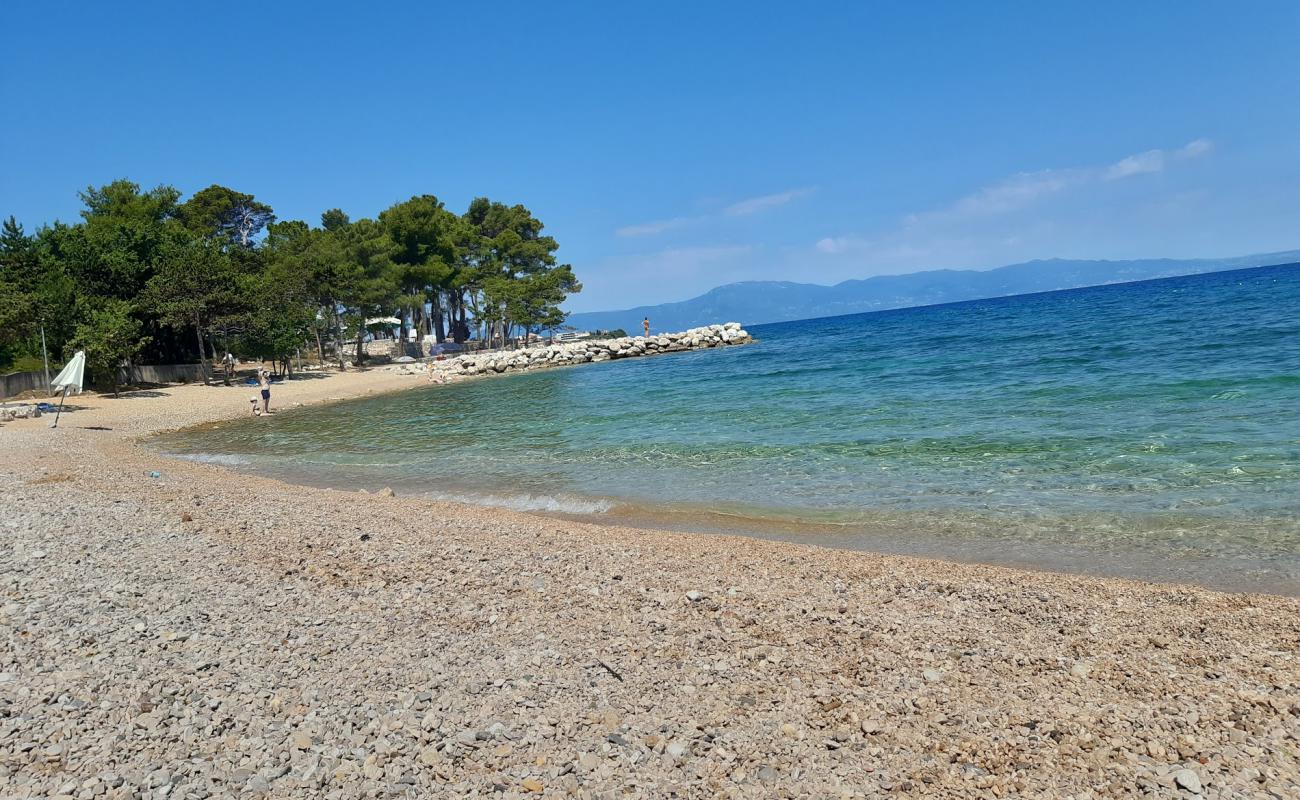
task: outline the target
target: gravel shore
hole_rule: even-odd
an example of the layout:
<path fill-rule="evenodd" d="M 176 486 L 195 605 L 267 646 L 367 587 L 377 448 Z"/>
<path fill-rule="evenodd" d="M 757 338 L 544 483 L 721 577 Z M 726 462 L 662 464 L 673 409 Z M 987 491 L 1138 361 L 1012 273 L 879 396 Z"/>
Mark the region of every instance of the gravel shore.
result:
<path fill-rule="evenodd" d="M 167 460 L 136 444 L 141 435 L 247 412 L 247 388 L 187 386 L 114 399 L 88 396 L 51 431 L 46 417 L 0 427 L 0 798 L 409 797 L 1173 797 L 1294 799 L 1300 796 L 1300 600 L 830 550 L 776 542 L 607 527 L 448 503 L 292 486 L 203 464 Z M 418 377 L 374 372 L 318 375 L 275 388 L 275 404 L 310 403 L 424 384 Z"/>

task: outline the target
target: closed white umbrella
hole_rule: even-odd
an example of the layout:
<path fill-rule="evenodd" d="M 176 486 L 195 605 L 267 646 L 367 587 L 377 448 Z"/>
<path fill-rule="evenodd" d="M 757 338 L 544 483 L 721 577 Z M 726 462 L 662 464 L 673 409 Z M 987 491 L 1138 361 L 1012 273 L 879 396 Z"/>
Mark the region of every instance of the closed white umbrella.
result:
<path fill-rule="evenodd" d="M 51 424 L 52 428 L 57 427 L 58 420 L 65 399 L 69 392 L 80 394 L 83 388 L 85 361 L 86 359 L 84 350 L 79 350 L 52 382 L 51 387 L 55 392 L 62 391 L 61 397 L 55 420 Z"/>

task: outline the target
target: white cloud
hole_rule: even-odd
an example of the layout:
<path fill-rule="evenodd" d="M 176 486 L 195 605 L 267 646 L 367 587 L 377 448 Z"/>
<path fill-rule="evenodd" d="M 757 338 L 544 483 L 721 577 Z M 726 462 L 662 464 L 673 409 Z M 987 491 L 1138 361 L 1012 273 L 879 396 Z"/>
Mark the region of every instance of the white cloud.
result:
<path fill-rule="evenodd" d="M 1040 170 L 1015 174 L 971 193 L 945 208 L 908 215 L 903 221 L 906 227 L 918 227 L 928 223 L 947 222 L 1004 214 L 1024 208 L 1050 196 L 1078 187 L 1102 181 L 1114 181 L 1138 175 L 1160 172 L 1172 161 L 1191 159 L 1208 154 L 1214 145 L 1208 139 L 1196 139 L 1183 147 L 1170 151 L 1155 149 L 1128 156 L 1108 166 Z"/>
<path fill-rule="evenodd" d="M 816 242 L 815 247 L 818 251 L 828 254 L 836 254 L 858 249 L 868 248 L 870 244 L 867 240 L 854 236 L 845 236 L 841 237 L 827 237 Z"/>
<path fill-rule="evenodd" d="M 1213 148 L 1213 143 L 1206 139 L 1196 139 L 1182 147 L 1171 151 L 1155 149 L 1127 157 L 1106 168 L 1102 177 L 1106 180 L 1114 180 L 1136 175 L 1163 171 L 1170 161 L 1191 159 L 1209 154 Z"/>
<path fill-rule="evenodd" d="M 1130 180 L 1171 169 L 1177 163 L 1209 155 L 1214 146 L 1208 139 L 1196 139 L 1179 148 L 1151 150 L 1131 155 L 1107 165 L 1050 169 L 1018 173 L 988 184 L 944 207 L 906 215 L 898 226 L 868 235 L 853 233 L 823 237 L 811 247 L 829 263 L 853 263 L 858 269 L 870 265 L 878 273 L 984 261 L 1007 260 L 1028 256 L 1043 245 L 1059 241 L 1063 234 L 1051 218 L 1021 213 L 1052 198 L 1090 189 L 1098 193 L 1115 182 Z"/>
<path fill-rule="evenodd" d="M 961 217 L 990 215 L 1004 213 L 1018 209 L 1030 204 L 1045 196 L 1058 192 L 1077 182 L 1078 176 L 1067 170 L 1044 170 L 1036 172 L 1017 174 L 960 199 L 946 213 Z"/>
<path fill-rule="evenodd" d="M 657 234 L 669 230 L 686 226 L 695 221 L 691 218 L 678 217 L 671 219 L 621 227 L 615 230 L 615 234 L 620 237 L 637 237 Z"/>
<path fill-rule="evenodd" d="M 777 193 L 748 198 L 725 207 L 720 214 L 707 214 L 691 217 L 677 217 L 669 219 L 625 226 L 616 229 L 614 235 L 625 238 L 648 236 L 716 219 L 720 216 L 733 217 L 747 216 L 770 209 L 786 205 L 794 200 L 812 193 L 814 188 L 800 188 Z"/>
<path fill-rule="evenodd" d="M 728 216 L 745 216 L 785 205 L 796 199 L 811 194 L 814 189 L 808 188 L 800 188 L 777 193 L 749 198 L 735 203 L 725 208 L 724 213 Z"/>
<path fill-rule="evenodd" d="M 1115 180 L 1141 174 L 1160 172 L 1164 169 L 1166 157 L 1164 151 L 1157 149 L 1129 156 L 1104 169 L 1102 176 L 1103 180 Z"/>
<path fill-rule="evenodd" d="M 721 245 L 672 248 L 667 249 L 651 254 L 628 258 L 648 272 L 656 273 L 660 276 L 688 274 L 702 267 L 733 259 L 752 251 L 752 245 Z"/>
<path fill-rule="evenodd" d="M 1176 156 L 1182 158 L 1194 158 L 1209 154 L 1213 149 L 1214 146 L 1212 141 L 1203 138 L 1199 138 L 1189 143 L 1175 152 Z"/>

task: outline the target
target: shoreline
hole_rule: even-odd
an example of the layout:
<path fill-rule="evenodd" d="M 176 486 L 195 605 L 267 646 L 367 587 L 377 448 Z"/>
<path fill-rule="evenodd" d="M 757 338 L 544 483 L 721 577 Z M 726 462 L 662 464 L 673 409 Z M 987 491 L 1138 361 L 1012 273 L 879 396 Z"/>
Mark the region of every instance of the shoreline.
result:
<path fill-rule="evenodd" d="M 687 796 L 877 795 L 1186 796 L 1189 769 L 1205 797 L 1284 797 L 1300 786 L 1295 697 L 1300 691 L 1300 601 L 1293 598 L 840 550 L 730 535 L 673 533 L 437 501 L 303 487 L 216 466 L 159 457 L 140 441 L 156 433 L 243 416 L 248 388 L 187 386 L 109 397 L 77 397 L 54 431 L 43 417 L 0 427 L 7 595 L 1 620 L 12 643 L 0 680 L 12 700 L 0 734 L 0 795 L 54 796 L 71 781 L 113 798 L 174 786 L 174 797 L 241 791 L 272 796 L 352 796 L 372 789 L 458 795 L 499 785 L 507 796 L 592 796 L 622 787 Z M 292 392 L 303 406 L 428 385 L 420 378 L 371 370 L 277 383 L 272 408 Z"/>
<path fill-rule="evenodd" d="M 144 445 L 162 457 L 213 464 L 291 485 L 370 493 L 391 486 L 399 495 L 475 508 L 490 508 L 613 527 L 707 535 L 737 536 L 834 549 L 1030 571 L 1126 580 L 1172 586 L 1194 586 L 1215 591 L 1300 597 L 1300 577 L 1294 559 L 1257 557 L 1184 549 L 1178 553 L 1127 545 L 1124 533 L 1083 544 L 1054 534 L 1052 523 L 1076 529 L 1093 524 L 1113 524 L 1110 512 L 1097 512 L 1093 519 L 1081 514 L 1043 522 L 1043 514 L 1029 518 L 968 512 L 963 520 L 953 521 L 950 511 L 882 509 L 833 521 L 781 507 L 717 507 L 570 490 L 528 492 L 507 483 L 443 484 L 443 491 L 430 491 L 426 483 L 386 475 L 352 474 L 334 479 L 329 466 L 295 468 L 290 462 L 274 465 L 238 461 L 240 454 L 174 452 L 148 441 Z M 574 368 L 590 362 L 553 364 L 548 361 L 520 369 L 468 371 L 455 359 L 434 364 L 439 382 L 420 380 L 430 375 L 423 364 L 374 367 L 369 374 L 408 376 L 412 384 L 305 404 L 344 402 L 383 393 L 520 374 L 525 371 Z M 258 425 L 236 416 L 159 432 L 184 436 L 186 430 L 216 429 L 226 424 Z M 1162 536 L 1151 520 L 1139 523 L 1138 535 Z M 1230 517 L 1220 523 L 1227 529 L 1235 523 Z M 750 342 L 747 336 L 731 345 Z M 1171 547 L 1177 538 L 1164 540 Z"/>
<path fill-rule="evenodd" d="M 711 536 L 729 536 L 852 552 L 1052 574 L 1121 580 L 1174 587 L 1186 586 L 1234 594 L 1253 594 L 1300 598 L 1300 584 L 1278 571 L 1224 574 L 1214 572 L 1222 565 L 1205 556 L 1183 555 L 1174 566 L 1162 556 L 1131 547 L 1121 554 L 1109 549 L 1105 562 L 1096 560 L 1096 547 L 1055 540 L 1026 542 L 1018 537 L 1014 519 L 980 518 L 984 536 L 968 537 L 960 533 L 942 534 L 922 518 L 881 514 L 878 521 L 824 522 L 773 513 L 691 508 L 612 496 L 566 492 L 536 494 L 505 487 L 451 487 L 439 492 L 426 491 L 417 484 L 358 475 L 351 486 L 317 473 L 251 464 L 237 454 L 177 453 L 155 447 L 155 441 L 142 441 L 142 445 L 164 458 L 215 466 L 294 486 L 373 495 L 391 487 L 398 496 L 471 508 L 486 508 L 607 527 Z M 1001 524 L 1005 532 L 998 539 L 985 537 Z M 895 534 L 900 529 L 908 532 L 904 538 Z M 183 436 L 188 428 L 172 432 Z M 1007 549 L 1014 541 L 1014 553 Z"/>

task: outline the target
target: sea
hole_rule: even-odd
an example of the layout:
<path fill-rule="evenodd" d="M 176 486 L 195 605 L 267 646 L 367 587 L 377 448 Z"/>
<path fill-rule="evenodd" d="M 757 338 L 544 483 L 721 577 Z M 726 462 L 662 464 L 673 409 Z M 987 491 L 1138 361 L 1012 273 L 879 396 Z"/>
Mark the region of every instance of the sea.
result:
<path fill-rule="evenodd" d="M 1286 265 L 747 327 L 757 341 L 750 345 L 576 366 L 426 388 L 229 422 L 164 436 L 154 444 L 163 452 L 315 486 L 396 492 L 630 526 L 747 535 L 847 549 L 1300 595 L 1300 265 Z M 281 404 L 293 402 L 292 381 L 275 393 Z"/>

